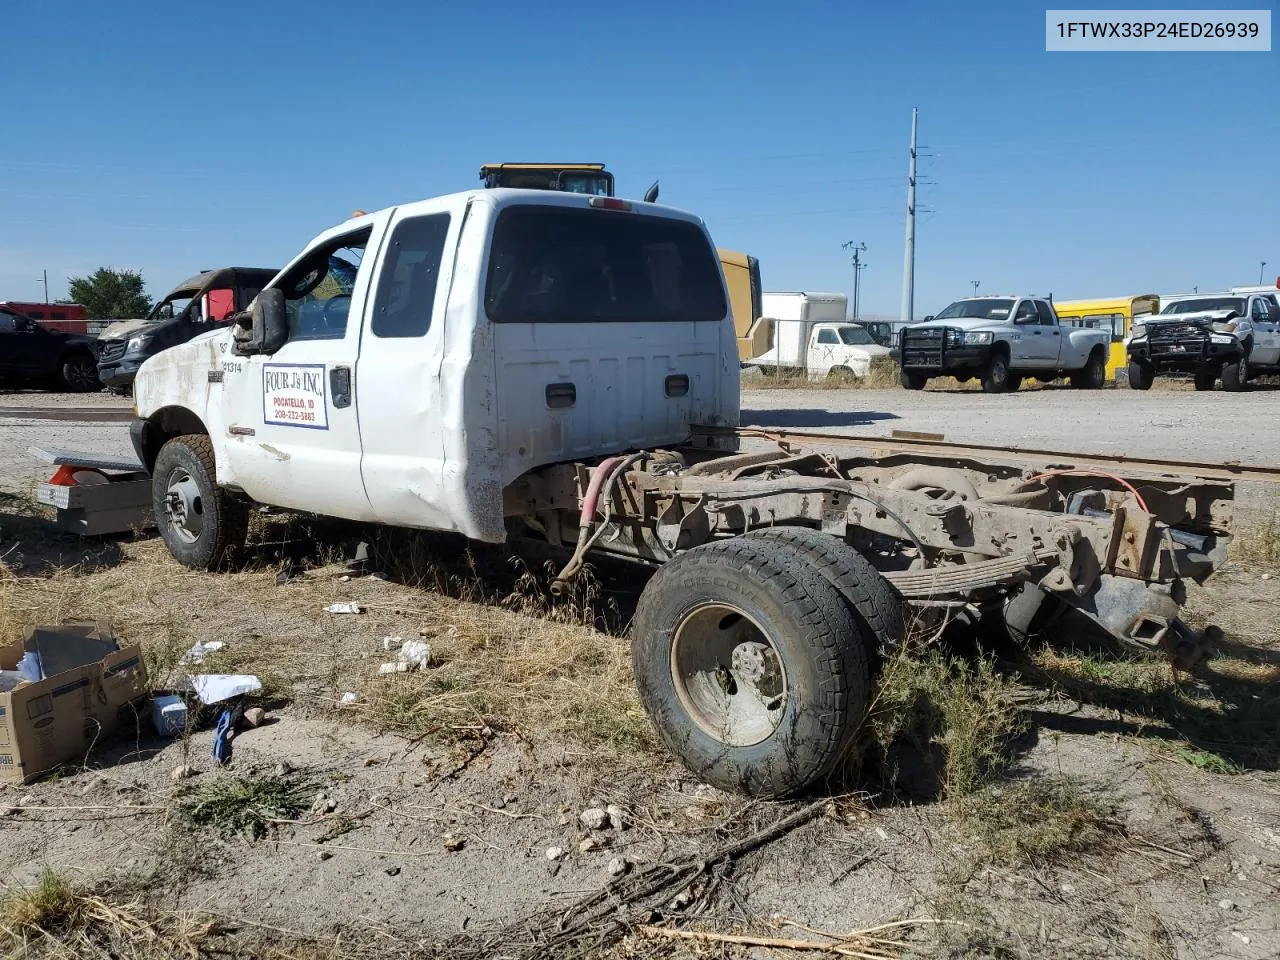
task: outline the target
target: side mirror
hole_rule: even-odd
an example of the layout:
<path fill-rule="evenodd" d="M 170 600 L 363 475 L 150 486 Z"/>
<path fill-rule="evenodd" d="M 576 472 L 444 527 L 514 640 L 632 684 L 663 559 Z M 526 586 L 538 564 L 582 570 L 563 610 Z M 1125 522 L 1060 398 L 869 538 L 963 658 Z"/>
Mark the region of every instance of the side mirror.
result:
<path fill-rule="evenodd" d="M 656 180 L 646 192 L 643 199 L 647 203 L 654 203 L 658 199 L 659 191 L 659 184 Z"/>
<path fill-rule="evenodd" d="M 927 322 L 931 321 L 935 319 L 935 315 L 928 315 L 924 317 L 924 321 L 922 322 Z"/>
<path fill-rule="evenodd" d="M 288 340 L 288 320 L 285 308 L 285 299 L 284 292 L 277 288 L 270 288 L 260 291 L 250 308 L 252 339 L 251 343 L 256 353 L 273 354 Z"/>

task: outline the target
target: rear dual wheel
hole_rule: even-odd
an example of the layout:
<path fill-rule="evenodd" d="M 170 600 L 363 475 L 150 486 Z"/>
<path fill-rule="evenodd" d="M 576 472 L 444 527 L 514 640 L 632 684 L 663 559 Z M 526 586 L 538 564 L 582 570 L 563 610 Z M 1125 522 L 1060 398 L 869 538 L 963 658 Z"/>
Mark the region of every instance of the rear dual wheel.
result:
<path fill-rule="evenodd" d="M 891 612 L 878 609 L 875 591 L 853 603 L 832 576 L 856 577 L 820 560 L 820 553 L 797 538 L 761 533 L 697 547 L 667 563 L 648 584 L 637 608 L 632 637 L 633 665 L 644 705 L 663 742 L 696 775 L 715 786 L 763 797 L 782 797 L 798 792 L 834 771 L 866 712 L 876 643 L 870 625 L 891 623 Z M 877 573 L 873 580 L 889 589 Z"/>

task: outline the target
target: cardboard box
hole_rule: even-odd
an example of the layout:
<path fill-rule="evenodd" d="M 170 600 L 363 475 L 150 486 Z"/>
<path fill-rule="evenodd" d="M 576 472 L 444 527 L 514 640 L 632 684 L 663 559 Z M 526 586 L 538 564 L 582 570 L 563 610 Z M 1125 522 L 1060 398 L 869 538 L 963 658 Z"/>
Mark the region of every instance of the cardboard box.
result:
<path fill-rule="evenodd" d="M 0 693 L 0 782 L 27 783 L 67 762 L 83 763 L 92 749 L 102 745 L 121 729 L 136 729 L 139 715 L 137 701 L 148 694 L 146 669 L 138 645 L 105 653 L 100 659 Z M 0 648 L 0 669 L 14 670 L 25 651 L 39 647 L 51 650 L 63 638 L 68 648 L 92 650 L 95 641 L 108 647 L 113 645 L 109 632 L 92 625 L 73 625 L 31 629 L 25 640 Z"/>

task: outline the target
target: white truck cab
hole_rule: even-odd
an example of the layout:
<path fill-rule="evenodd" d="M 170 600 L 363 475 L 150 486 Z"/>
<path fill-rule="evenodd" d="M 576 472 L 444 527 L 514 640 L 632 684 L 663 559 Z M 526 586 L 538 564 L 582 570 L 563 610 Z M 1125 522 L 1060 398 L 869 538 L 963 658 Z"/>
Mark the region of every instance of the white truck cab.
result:
<path fill-rule="evenodd" d="M 166 439 L 204 433 L 218 486 L 232 495 L 277 507 L 392 525 L 453 531 L 490 543 L 504 539 L 503 491 L 515 478 L 542 464 L 686 442 L 694 425 L 737 426 L 740 380 L 734 330 L 714 246 L 697 217 L 656 205 L 562 193 L 499 189 L 461 193 L 364 214 L 318 235 L 255 299 L 249 319 L 165 351 L 147 361 L 136 376 L 134 445 L 152 472 Z M 174 475 L 156 514 L 163 532 L 166 509 L 179 518 L 169 545 L 177 550 L 220 550 L 204 533 L 196 464 L 163 464 Z"/>

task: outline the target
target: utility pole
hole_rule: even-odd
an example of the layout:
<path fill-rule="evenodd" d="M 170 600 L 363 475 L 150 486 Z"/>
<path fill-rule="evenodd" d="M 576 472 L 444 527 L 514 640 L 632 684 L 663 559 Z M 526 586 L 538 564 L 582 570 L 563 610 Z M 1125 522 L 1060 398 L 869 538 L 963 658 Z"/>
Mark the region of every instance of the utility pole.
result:
<path fill-rule="evenodd" d="M 44 287 L 45 299 L 45 303 L 49 304 L 47 269 L 42 270 L 42 280 Z"/>
<path fill-rule="evenodd" d="M 973 295 L 976 297 L 978 294 L 979 287 L 980 285 L 980 281 L 976 280 L 969 281 L 973 287 Z"/>
<path fill-rule="evenodd" d="M 1261 261 L 1260 264 L 1259 285 L 1261 285 L 1265 282 L 1263 278 L 1265 273 L 1266 261 Z"/>
<path fill-rule="evenodd" d="M 905 325 L 913 322 L 915 230 L 916 202 L 917 119 L 918 115 L 917 108 L 912 109 L 912 129 L 910 146 L 906 230 L 904 257 L 902 299 L 900 321 Z"/>
<path fill-rule="evenodd" d="M 860 271 L 866 267 L 865 263 L 861 262 L 860 255 L 867 250 L 866 244 L 853 241 L 848 241 L 842 244 L 842 248 L 852 251 L 852 263 L 855 274 L 854 280 L 853 309 L 852 319 L 856 321 L 860 318 L 859 305 L 859 283 Z"/>

